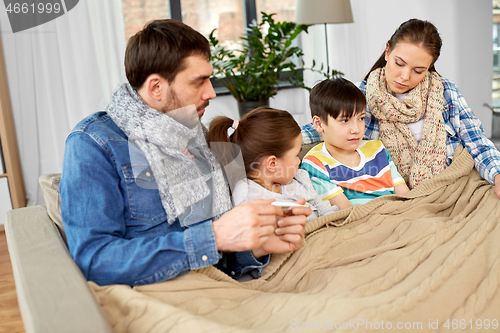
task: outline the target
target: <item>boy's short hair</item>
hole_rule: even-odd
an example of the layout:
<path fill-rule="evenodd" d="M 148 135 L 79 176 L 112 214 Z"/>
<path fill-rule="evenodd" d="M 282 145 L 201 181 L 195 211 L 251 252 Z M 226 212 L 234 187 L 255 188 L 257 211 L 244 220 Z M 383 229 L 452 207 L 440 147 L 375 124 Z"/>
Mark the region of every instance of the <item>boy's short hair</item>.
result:
<path fill-rule="evenodd" d="M 310 93 L 309 103 L 312 117 L 317 116 L 327 124 L 328 122 L 328 115 L 335 119 L 339 116 L 339 115 L 349 119 L 354 115 L 363 112 L 366 108 L 366 100 L 365 96 L 360 89 L 356 87 L 353 83 L 343 78 L 325 79 L 313 87 Z"/>
<path fill-rule="evenodd" d="M 127 78 L 131 86 L 137 90 L 141 87 L 150 74 L 159 74 L 170 83 L 173 81 L 178 73 L 186 68 L 185 59 L 192 55 L 200 55 L 210 61 L 211 52 L 209 42 L 202 34 L 185 24 L 181 22 L 171 19 L 163 19 L 149 22 L 144 28 L 129 39 L 125 54 L 125 70 Z"/>

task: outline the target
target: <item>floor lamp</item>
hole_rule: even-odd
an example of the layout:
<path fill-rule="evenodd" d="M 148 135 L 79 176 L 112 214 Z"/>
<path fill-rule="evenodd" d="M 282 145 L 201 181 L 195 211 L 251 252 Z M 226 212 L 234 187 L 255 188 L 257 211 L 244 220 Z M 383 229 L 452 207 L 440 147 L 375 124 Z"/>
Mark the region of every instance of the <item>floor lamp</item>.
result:
<path fill-rule="evenodd" d="M 317 24 L 324 24 L 325 30 L 325 42 L 327 67 L 328 73 L 330 72 L 328 47 L 327 24 L 346 23 L 353 23 L 353 17 L 351 7 L 350 0 L 297 0 L 295 16 L 295 23 L 300 24 L 314 25 Z"/>

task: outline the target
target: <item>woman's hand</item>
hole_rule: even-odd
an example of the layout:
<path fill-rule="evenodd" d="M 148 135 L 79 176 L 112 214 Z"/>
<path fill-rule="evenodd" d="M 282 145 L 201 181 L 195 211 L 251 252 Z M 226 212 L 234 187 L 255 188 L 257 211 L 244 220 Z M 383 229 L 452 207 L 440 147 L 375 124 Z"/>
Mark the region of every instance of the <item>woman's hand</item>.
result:
<path fill-rule="evenodd" d="M 500 174 L 497 174 L 494 179 L 495 185 L 495 192 L 498 198 L 499 197 L 500 199 Z"/>

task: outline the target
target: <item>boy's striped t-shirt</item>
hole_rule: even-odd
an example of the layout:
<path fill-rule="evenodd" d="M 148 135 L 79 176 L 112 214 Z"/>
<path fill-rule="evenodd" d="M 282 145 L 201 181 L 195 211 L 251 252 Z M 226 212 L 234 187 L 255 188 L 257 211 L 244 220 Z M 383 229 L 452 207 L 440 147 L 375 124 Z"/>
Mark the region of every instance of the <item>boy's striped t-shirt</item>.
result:
<path fill-rule="evenodd" d="M 324 143 L 320 143 L 309 151 L 305 156 L 300 167 L 308 172 L 312 182 L 313 186 L 323 200 L 328 200 L 343 192 L 352 204 L 358 203 L 362 204 L 382 195 L 394 194 L 394 186 L 404 182 L 393 162 L 392 159 L 380 140 L 363 140 L 360 144 L 357 150 L 360 156 L 360 164 L 356 167 L 349 167 L 344 165 L 333 158 L 326 149 Z"/>

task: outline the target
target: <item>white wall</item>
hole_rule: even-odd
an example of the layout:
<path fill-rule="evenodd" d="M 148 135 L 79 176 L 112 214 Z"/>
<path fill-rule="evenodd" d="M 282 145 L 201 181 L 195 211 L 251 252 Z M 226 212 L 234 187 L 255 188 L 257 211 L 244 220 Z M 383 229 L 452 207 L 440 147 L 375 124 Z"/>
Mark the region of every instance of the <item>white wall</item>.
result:
<path fill-rule="evenodd" d="M 492 104 L 492 18 L 492 4 L 490 0 L 473 1 L 469 0 L 376 0 L 351 0 L 354 19 L 354 24 L 327 25 L 330 62 L 330 66 L 345 73 L 346 78 L 354 82 L 361 81 L 374 63 L 382 53 L 387 41 L 401 23 L 413 17 L 430 21 L 437 27 L 443 41 L 441 55 L 436 64 L 436 69 L 440 74 L 456 83 L 473 111 L 482 122 L 487 136 L 491 136 L 492 114 L 484 103 Z M 308 60 L 325 61 L 326 55 L 324 47 L 325 42 L 324 25 L 310 27 L 308 35 L 303 35 L 302 44 Z M 309 75 L 306 83 L 312 86 L 318 77 Z"/>
<path fill-rule="evenodd" d="M 310 120 L 310 112 L 308 108 L 308 100 L 309 94 L 307 90 L 300 88 L 290 88 L 288 89 L 280 90 L 276 96 L 270 99 L 270 106 L 279 109 L 286 110 L 291 113 L 299 124 L 307 124 Z M 221 115 L 226 116 L 232 119 L 239 119 L 238 108 L 236 100 L 230 95 L 222 95 L 224 96 L 219 96 L 212 100 L 206 110 L 206 112 L 201 121 L 207 126 L 213 118 Z"/>

